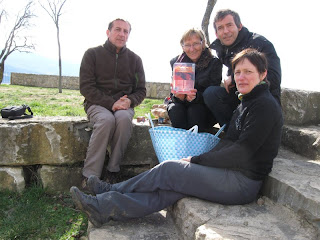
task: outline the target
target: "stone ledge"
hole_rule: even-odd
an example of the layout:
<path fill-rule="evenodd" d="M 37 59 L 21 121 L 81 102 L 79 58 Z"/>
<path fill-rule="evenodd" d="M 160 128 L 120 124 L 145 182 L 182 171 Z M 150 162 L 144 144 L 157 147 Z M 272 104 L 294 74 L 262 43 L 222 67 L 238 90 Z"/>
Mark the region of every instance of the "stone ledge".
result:
<path fill-rule="evenodd" d="M 284 118 L 286 124 L 299 125 L 308 125 L 312 124 L 315 125 L 320 123 L 320 92 L 308 91 L 292 89 L 284 88 L 282 89 L 281 98 L 282 106 Z"/>
<path fill-rule="evenodd" d="M 43 165 L 67 165 L 80 164 L 84 161 L 91 132 L 87 130 L 88 126 L 88 121 L 82 117 L 35 117 L 31 119 L 25 119 L 10 121 L 4 119 L 0 119 L 0 139 L 6 139 L 6 141 L 0 141 L 0 166 L 13 166 L 34 165 L 38 164 Z M 152 144 L 148 130 L 150 125 L 147 122 L 143 124 L 137 123 L 134 119 L 133 124 L 133 131 L 122 165 L 148 165 L 153 166 L 158 163 Z"/>
<path fill-rule="evenodd" d="M 274 201 L 291 208 L 297 213 L 305 218 L 319 229 L 320 229 L 319 221 L 320 217 L 320 186 L 319 182 L 320 176 L 320 162 L 309 160 L 282 148 L 278 156 L 274 161 L 273 169 L 266 180 L 262 190 L 263 195 L 267 196 Z"/>
<path fill-rule="evenodd" d="M 42 184 L 51 192 L 60 191 L 68 191 L 72 185 L 80 186 L 81 176 L 81 171 L 86 154 L 91 132 L 88 128 L 88 120 L 84 117 L 35 117 L 30 119 L 24 119 L 9 121 L 6 119 L 0 119 L 0 161 L 0 177 L 9 189 L 20 191 L 26 186 L 28 182 L 26 174 L 22 169 L 31 166 L 36 166 L 36 171 Z M 121 166 L 124 177 L 132 177 L 156 165 L 158 161 L 154 151 L 149 133 L 149 126 L 148 122 L 142 123 L 137 123 L 134 119 L 133 124 L 133 132 Z M 15 173 L 13 178 L 11 169 L 19 169 L 19 174 Z M 19 182 L 15 181 L 17 175 L 19 175 Z"/>
<path fill-rule="evenodd" d="M 284 125 L 282 131 L 282 144 L 290 149 L 295 152 L 301 155 L 309 158 L 315 160 L 320 160 L 320 125 L 316 126 L 300 126 Z"/>
<path fill-rule="evenodd" d="M 244 205 L 226 206 L 205 201 L 195 198 L 185 198 L 179 201 L 174 206 L 172 210 L 172 214 L 177 225 L 182 235 L 183 239 L 188 240 L 200 240 L 232 239 L 236 240 L 245 239 L 297 239 L 302 240 L 313 239 L 317 239 L 317 231 L 307 222 L 299 217 L 290 209 L 274 203 L 269 199 L 264 197 L 262 200 L 263 204 L 259 204 L 255 203 Z"/>

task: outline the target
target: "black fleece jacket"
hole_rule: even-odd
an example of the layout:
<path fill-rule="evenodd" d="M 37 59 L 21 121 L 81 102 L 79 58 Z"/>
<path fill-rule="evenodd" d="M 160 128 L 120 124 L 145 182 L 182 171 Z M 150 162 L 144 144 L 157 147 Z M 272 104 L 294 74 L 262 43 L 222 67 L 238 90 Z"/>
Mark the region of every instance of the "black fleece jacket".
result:
<path fill-rule="evenodd" d="M 244 95 L 241 103 L 235 111 L 231 120 L 229 128 L 225 137 L 219 142 L 217 146 L 210 151 L 201 155 L 192 157 L 190 162 L 211 167 L 230 169 L 242 172 L 246 176 L 254 180 L 262 180 L 272 171 L 273 160 L 276 156 L 280 145 L 281 133 L 283 122 L 281 107 L 271 95 L 267 84 L 257 85 L 249 94 Z"/>

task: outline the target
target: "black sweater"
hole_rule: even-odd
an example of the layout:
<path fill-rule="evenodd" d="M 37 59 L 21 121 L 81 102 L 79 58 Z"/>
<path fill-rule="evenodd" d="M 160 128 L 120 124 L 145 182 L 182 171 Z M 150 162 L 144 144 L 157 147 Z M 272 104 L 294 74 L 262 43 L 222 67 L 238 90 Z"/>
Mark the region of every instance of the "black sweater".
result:
<path fill-rule="evenodd" d="M 254 180 L 262 180 L 272 171 L 273 160 L 277 155 L 281 137 L 281 131 L 283 123 L 282 112 L 280 107 L 270 93 L 267 84 L 257 85 L 249 94 L 244 95 L 241 103 L 235 111 L 231 120 L 227 135 L 220 141 L 216 147 L 209 152 L 191 158 L 191 162 L 194 163 L 211 167 L 231 169 L 242 172 L 246 176 Z"/>

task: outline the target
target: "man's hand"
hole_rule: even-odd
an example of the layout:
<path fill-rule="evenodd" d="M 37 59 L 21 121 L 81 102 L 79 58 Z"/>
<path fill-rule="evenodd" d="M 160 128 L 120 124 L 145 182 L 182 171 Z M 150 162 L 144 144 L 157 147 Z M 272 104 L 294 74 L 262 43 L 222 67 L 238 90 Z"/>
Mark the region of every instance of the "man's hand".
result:
<path fill-rule="evenodd" d="M 196 97 L 197 89 L 193 89 L 189 91 L 191 92 L 187 94 L 186 99 L 189 103 L 190 102 L 193 101 Z"/>
<path fill-rule="evenodd" d="M 224 82 L 222 83 L 224 83 L 224 87 L 229 94 L 229 89 L 231 85 L 232 79 L 231 81 L 231 76 L 228 76 L 225 80 L 224 78 Z"/>
<path fill-rule="evenodd" d="M 188 156 L 190 157 L 179 159 L 182 161 L 190 162 L 192 157 L 193 156 Z"/>
<path fill-rule="evenodd" d="M 128 95 L 125 95 L 122 97 L 114 103 L 112 107 L 112 111 L 114 111 L 114 112 L 118 110 L 125 110 L 129 108 L 131 104 L 131 100 L 126 96 Z"/>
<path fill-rule="evenodd" d="M 230 93 L 230 89 L 235 87 L 237 85 L 233 84 L 232 83 L 231 76 L 228 76 L 228 78 L 224 79 L 223 83 L 225 90 L 226 88 L 227 93 Z"/>

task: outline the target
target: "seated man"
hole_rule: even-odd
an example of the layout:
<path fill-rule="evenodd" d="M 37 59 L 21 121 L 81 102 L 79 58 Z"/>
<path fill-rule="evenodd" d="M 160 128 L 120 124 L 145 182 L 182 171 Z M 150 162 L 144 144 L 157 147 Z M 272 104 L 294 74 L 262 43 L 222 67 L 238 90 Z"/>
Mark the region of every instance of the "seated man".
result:
<path fill-rule="evenodd" d="M 229 69 L 227 73 L 228 77 L 224 82 L 224 87 L 216 86 L 211 86 L 206 89 L 203 95 L 205 103 L 211 111 L 215 118 L 221 126 L 229 123 L 233 112 L 239 103 L 236 93 L 237 89 L 235 85 L 231 63 L 233 57 L 239 52 L 246 48 L 253 48 L 264 53 L 268 61 L 268 80 L 270 83 L 270 89 L 271 93 L 280 105 L 281 99 L 280 101 L 281 90 L 280 86 L 281 82 L 281 71 L 280 60 L 272 43 L 262 36 L 258 34 L 250 32 L 242 24 L 238 13 L 228 9 L 218 11 L 214 19 L 214 27 L 217 38 L 209 47 L 215 50 L 220 61 Z"/>
<path fill-rule="evenodd" d="M 134 114 L 134 107 L 141 103 L 146 96 L 145 79 L 144 71 L 141 58 L 133 52 L 126 48 L 126 43 L 130 33 L 131 27 L 130 23 L 122 19 L 116 19 L 109 24 L 107 32 L 108 39 L 105 44 L 97 47 L 88 49 L 85 53 L 83 57 L 80 69 L 80 92 L 85 97 L 84 106 L 89 120 L 93 125 L 93 131 L 90 139 L 83 170 L 83 181 L 82 186 L 85 190 L 87 178 L 92 175 L 101 177 L 108 144 L 110 143 L 111 147 L 111 153 L 107 168 L 108 172 L 106 177 L 112 182 L 117 181 L 121 161 L 132 133 L 132 121 Z"/>

